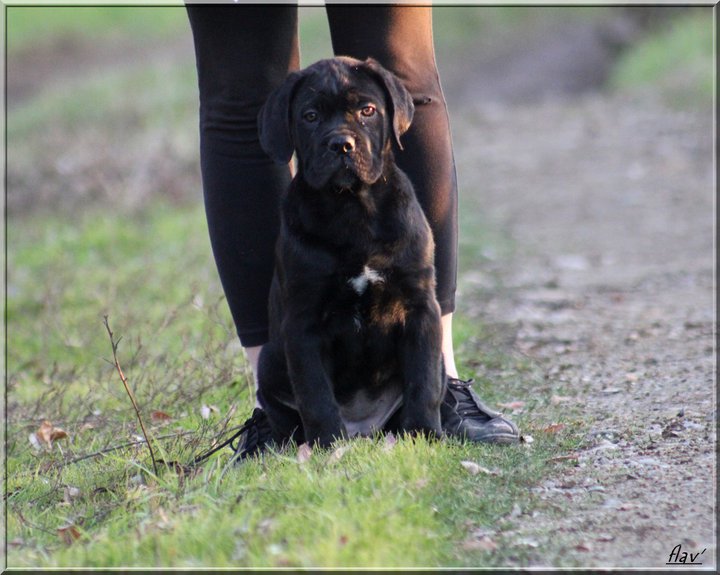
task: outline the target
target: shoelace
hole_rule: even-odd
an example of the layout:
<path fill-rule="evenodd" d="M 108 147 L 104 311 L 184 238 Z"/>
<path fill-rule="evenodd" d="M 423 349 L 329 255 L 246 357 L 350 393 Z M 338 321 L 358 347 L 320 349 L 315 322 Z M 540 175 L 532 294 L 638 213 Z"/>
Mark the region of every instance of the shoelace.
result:
<path fill-rule="evenodd" d="M 265 443 L 269 438 L 271 431 L 267 417 L 264 412 L 259 409 L 255 409 L 250 419 L 246 424 L 248 431 L 244 444 L 244 452 L 241 454 L 241 458 L 244 458 L 255 452 L 262 442 Z M 236 454 L 240 451 L 241 445 L 238 441 L 237 445 L 230 444 L 230 446 Z"/>
<path fill-rule="evenodd" d="M 447 380 L 449 385 L 453 385 L 457 387 L 464 388 L 468 388 L 474 383 L 474 379 L 472 378 L 468 380 L 462 380 L 458 378 L 448 377 Z"/>
<path fill-rule="evenodd" d="M 229 445 L 237 453 L 239 445 L 238 443 L 236 447 L 233 443 L 240 438 L 243 434 L 259 425 L 260 412 L 256 408 L 251 416 L 231 437 L 204 453 L 194 459 L 191 465 L 194 466 L 198 465 L 206 460 L 213 454 Z M 258 435 L 256 430 L 256 435 Z"/>
<path fill-rule="evenodd" d="M 494 418 L 486 411 L 487 407 L 478 403 L 469 391 L 475 379 L 464 380 L 453 378 L 448 378 L 448 386 L 462 393 L 461 400 L 454 396 L 458 403 L 456 408 L 459 415 L 465 418 L 478 418 L 480 417 L 489 420 Z"/>

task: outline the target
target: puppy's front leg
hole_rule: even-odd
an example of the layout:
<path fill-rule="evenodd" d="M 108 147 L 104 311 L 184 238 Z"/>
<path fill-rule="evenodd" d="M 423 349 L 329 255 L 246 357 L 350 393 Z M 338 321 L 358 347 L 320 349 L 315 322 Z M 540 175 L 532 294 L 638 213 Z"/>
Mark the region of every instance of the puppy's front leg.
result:
<path fill-rule="evenodd" d="M 407 316 L 401 345 L 404 380 L 403 413 L 401 424 L 404 430 L 438 437 L 441 433 L 440 406 L 445 387 L 445 377 L 441 352 L 441 326 L 439 305 L 433 300 L 426 305 L 414 308 Z"/>
<path fill-rule="evenodd" d="M 323 365 L 320 348 L 320 339 L 317 329 L 301 321 L 287 321 L 285 325 L 285 349 L 290 378 L 303 426 L 305 441 L 324 447 L 329 446 L 334 440 L 347 437 L 347 433 L 335 400 L 331 382 Z"/>

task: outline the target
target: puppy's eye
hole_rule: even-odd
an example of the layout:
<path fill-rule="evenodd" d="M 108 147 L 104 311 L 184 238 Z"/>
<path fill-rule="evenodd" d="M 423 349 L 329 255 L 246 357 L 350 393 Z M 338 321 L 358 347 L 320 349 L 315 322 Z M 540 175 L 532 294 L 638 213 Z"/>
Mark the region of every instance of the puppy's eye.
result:
<path fill-rule="evenodd" d="M 317 121 L 318 117 L 318 116 L 317 112 L 313 110 L 309 110 L 304 113 L 302 117 L 307 122 L 311 123 Z"/>
<path fill-rule="evenodd" d="M 367 106 L 362 107 L 360 111 L 362 115 L 366 117 L 370 117 L 374 115 L 376 113 L 376 109 L 374 106 L 370 105 L 365 105 Z"/>

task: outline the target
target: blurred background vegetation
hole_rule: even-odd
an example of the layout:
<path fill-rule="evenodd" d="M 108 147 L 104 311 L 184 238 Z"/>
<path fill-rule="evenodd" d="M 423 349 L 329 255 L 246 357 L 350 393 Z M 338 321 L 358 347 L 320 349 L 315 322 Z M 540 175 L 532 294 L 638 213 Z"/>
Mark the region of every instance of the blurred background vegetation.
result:
<path fill-rule="evenodd" d="M 7 8 L 8 206 L 10 215 L 60 209 L 71 213 L 96 201 L 134 209 L 154 197 L 179 200 L 199 199 L 197 144 L 197 94 L 191 34 L 184 8 L 120 7 L 11 7 Z M 452 117 L 468 100 L 497 99 L 505 103 L 597 90 L 637 94 L 661 94 L 672 106 L 711 106 L 713 74 L 712 15 L 711 8 L 618 8 L 436 7 L 433 14 L 439 65 Z M 322 7 L 301 8 L 302 64 L 331 55 L 328 27 Z"/>

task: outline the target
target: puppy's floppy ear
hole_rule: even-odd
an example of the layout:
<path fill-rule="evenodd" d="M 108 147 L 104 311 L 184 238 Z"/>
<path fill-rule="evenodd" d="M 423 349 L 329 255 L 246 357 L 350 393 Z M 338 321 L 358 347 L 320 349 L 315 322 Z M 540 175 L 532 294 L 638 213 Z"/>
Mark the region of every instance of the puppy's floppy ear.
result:
<path fill-rule="evenodd" d="M 258 130 L 261 147 L 276 163 L 287 164 L 292 157 L 294 146 L 290 131 L 290 120 L 291 112 L 290 107 L 295 88 L 302 75 L 301 71 L 289 74 L 283 83 L 270 94 L 258 114 Z"/>
<path fill-rule="evenodd" d="M 384 87 L 391 106 L 391 111 L 393 131 L 398 145 L 401 150 L 403 149 L 400 140 L 401 135 L 405 133 L 409 128 L 413 118 L 414 112 L 414 107 L 411 95 L 398 78 L 379 64 L 376 60 L 369 58 L 362 63 Z"/>

